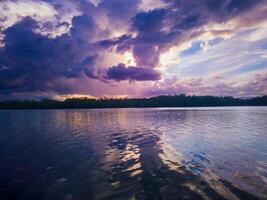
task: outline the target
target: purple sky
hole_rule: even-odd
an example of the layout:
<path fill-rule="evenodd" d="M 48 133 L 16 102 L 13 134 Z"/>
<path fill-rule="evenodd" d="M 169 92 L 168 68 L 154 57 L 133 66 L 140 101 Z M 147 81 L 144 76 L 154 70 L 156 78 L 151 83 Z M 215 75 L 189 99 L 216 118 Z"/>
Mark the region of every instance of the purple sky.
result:
<path fill-rule="evenodd" d="M 0 5 L 0 100 L 19 98 L 23 99 L 47 97 L 52 98 L 63 98 L 75 96 L 110 97 L 145 97 L 166 94 L 213 95 L 243 97 L 267 95 L 267 0 L 134 0 L 1 0 Z"/>

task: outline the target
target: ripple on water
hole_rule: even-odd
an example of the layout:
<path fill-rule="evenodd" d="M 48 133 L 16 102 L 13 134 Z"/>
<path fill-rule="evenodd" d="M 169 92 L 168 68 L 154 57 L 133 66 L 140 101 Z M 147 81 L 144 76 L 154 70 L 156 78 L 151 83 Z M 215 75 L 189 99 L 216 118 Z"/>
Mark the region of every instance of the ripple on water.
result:
<path fill-rule="evenodd" d="M 0 199 L 93 199 L 176 199 L 176 197 L 183 199 L 246 199 L 267 198 L 267 139 L 266 135 L 267 125 L 267 108 L 244 108 L 197 108 L 175 109 L 116 109 L 82 110 L 26 111 L 0 111 L 0 154 L 1 158 L 0 173 Z"/>

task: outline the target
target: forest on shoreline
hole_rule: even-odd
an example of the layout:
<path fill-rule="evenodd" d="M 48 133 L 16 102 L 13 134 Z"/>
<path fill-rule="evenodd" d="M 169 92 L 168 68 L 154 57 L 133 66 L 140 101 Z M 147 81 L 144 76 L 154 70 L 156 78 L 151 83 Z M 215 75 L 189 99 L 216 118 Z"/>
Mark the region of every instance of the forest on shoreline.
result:
<path fill-rule="evenodd" d="M 223 106 L 267 106 L 267 96 L 257 97 L 244 99 L 240 98 L 228 97 L 204 96 L 173 95 L 164 95 L 162 96 L 153 97 L 149 98 L 139 98 L 131 99 L 123 98 L 119 99 L 115 98 L 102 98 L 98 99 L 86 98 L 69 98 L 62 101 L 49 99 L 37 100 L 16 100 L 6 101 L 0 102 L 0 109 L 78 109 L 101 108 L 129 108 L 152 107 L 200 107 Z"/>

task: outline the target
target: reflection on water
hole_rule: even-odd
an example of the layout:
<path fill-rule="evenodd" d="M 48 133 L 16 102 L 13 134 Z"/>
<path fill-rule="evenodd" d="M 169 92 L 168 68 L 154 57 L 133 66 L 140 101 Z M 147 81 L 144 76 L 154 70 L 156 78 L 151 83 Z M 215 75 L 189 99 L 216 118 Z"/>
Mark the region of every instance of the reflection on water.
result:
<path fill-rule="evenodd" d="M 25 200 L 38 199 L 62 199 L 66 200 L 83 199 L 246 199 L 267 199 L 267 107 L 257 108 L 253 107 L 229 108 L 197 108 L 175 109 L 122 109 L 23 111 L 0 111 L 0 199 L 21 199 Z"/>

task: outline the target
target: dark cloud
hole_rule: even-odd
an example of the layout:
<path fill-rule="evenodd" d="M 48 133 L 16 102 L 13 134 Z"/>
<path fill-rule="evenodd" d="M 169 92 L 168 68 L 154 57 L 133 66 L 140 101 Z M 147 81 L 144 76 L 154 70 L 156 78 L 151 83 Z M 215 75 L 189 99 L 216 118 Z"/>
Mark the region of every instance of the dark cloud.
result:
<path fill-rule="evenodd" d="M 138 81 L 159 80 L 160 78 L 160 74 L 156 71 L 150 68 L 134 67 L 132 66 L 126 67 L 126 65 L 121 63 L 116 66 L 114 66 L 108 69 L 107 72 L 106 79 L 112 79 L 117 81 L 130 80 L 130 81 L 134 80 Z"/>
<path fill-rule="evenodd" d="M 106 17 L 109 22 L 108 27 L 114 29 L 112 28 L 119 29 L 124 29 L 128 27 L 130 23 L 129 23 L 132 17 L 136 15 L 139 11 L 139 4 L 143 1 L 141 0 L 126 0 L 128 1 L 122 0 L 103 0 L 101 1 L 96 5 L 87 0 L 76 0 L 75 3 L 81 12 L 89 15 L 95 19 L 97 21 L 104 16 Z"/>
<path fill-rule="evenodd" d="M 118 45 L 123 46 L 123 43 L 127 43 L 132 38 L 131 35 L 122 35 L 122 36 L 110 39 L 102 40 L 98 42 L 99 45 L 104 48 L 108 48 L 114 46 L 114 45 Z M 123 52 L 123 49 L 118 49 L 118 52 Z"/>
<path fill-rule="evenodd" d="M 92 17 L 88 15 L 84 15 L 80 16 L 75 16 L 72 20 L 72 27 L 70 31 L 71 36 L 77 40 L 81 41 L 85 41 L 87 43 L 94 40 L 98 33 L 98 28 L 94 21 Z"/>
<path fill-rule="evenodd" d="M 98 9 L 102 9 L 106 12 L 111 25 L 119 27 L 120 26 L 124 26 L 128 24 L 130 19 L 138 12 L 138 8 L 139 4 L 143 1 L 139 0 L 126 0 L 128 1 L 122 0 L 102 0 L 98 5 Z"/>
<path fill-rule="evenodd" d="M 83 73 L 85 69 L 90 68 L 96 56 L 96 47 L 89 42 L 94 39 L 97 31 L 97 27 L 89 15 L 83 15 L 72 18 L 73 25 L 69 34 L 64 34 L 55 38 L 50 38 L 36 32 L 38 29 L 38 23 L 29 17 L 27 17 L 18 23 L 4 31 L 4 47 L 0 49 L 0 90 L 5 92 L 20 91 L 41 91 L 52 90 L 60 92 L 63 92 L 69 88 L 64 88 L 64 84 L 59 83 L 60 81 L 64 82 L 68 79 L 80 77 Z"/>
<path fill-rule="evenodd" d="M 227 12 L 231 14 L 232 15 L 234 15 L 244 11 L 251 8 L 260 2 L 264 2 L 264 0 L 242 0 L 238 1 L 234 0 L 233 0 L 229 1 L 229 2 L 225 4 Z M 210 4 L 212 2 L 214 4 L 216 3 L 215 0 L 210 0 Z"/>
<path fill-rule="evenodd" d="M 137 65 L 140 65 L 148 67 L 155 67 L 158 63 L 159 61 L 160 51 L 157 45 L 152 44 L 136 43 L 133 47 L 133 54 Z"/>
<path fill-rule="evenodd" d="M 167 14 L 167 10 L 165 9 L 156 9 L 151 11 L 145 12 L 141 12 L 136 15 L 133 19 L 133 30 L 135 30 L 139 32 L 139 34 L 148 34 L 156 32 L 158 32 L 164 27 L 165 21 L 164 21 Z"/>
<path fill-rule="evenodd" d="M 167 3 L 166 7 L 138 13 L 132 20 L 132 31 L 137 32 L 137 36 L 126 42 L 125 41 L 118 45 L 118 49 L 132 49 L 137 65 L 154 68 L 158 63 L 160 54 L 171 47 L 180 43 L 194 38 L 204 33 L 202 26 L 211 23 L 220 23 L 225 22 L 237 15 L 247 10 L 252 8 L 264 0 L 244 0 L 240 1 L 234 0 L 227 1 L 207 0 L 201 0 L 197 1 L 193 0 L 183 0 L 171 1 L 167 0 L 166 3 Z"/>

